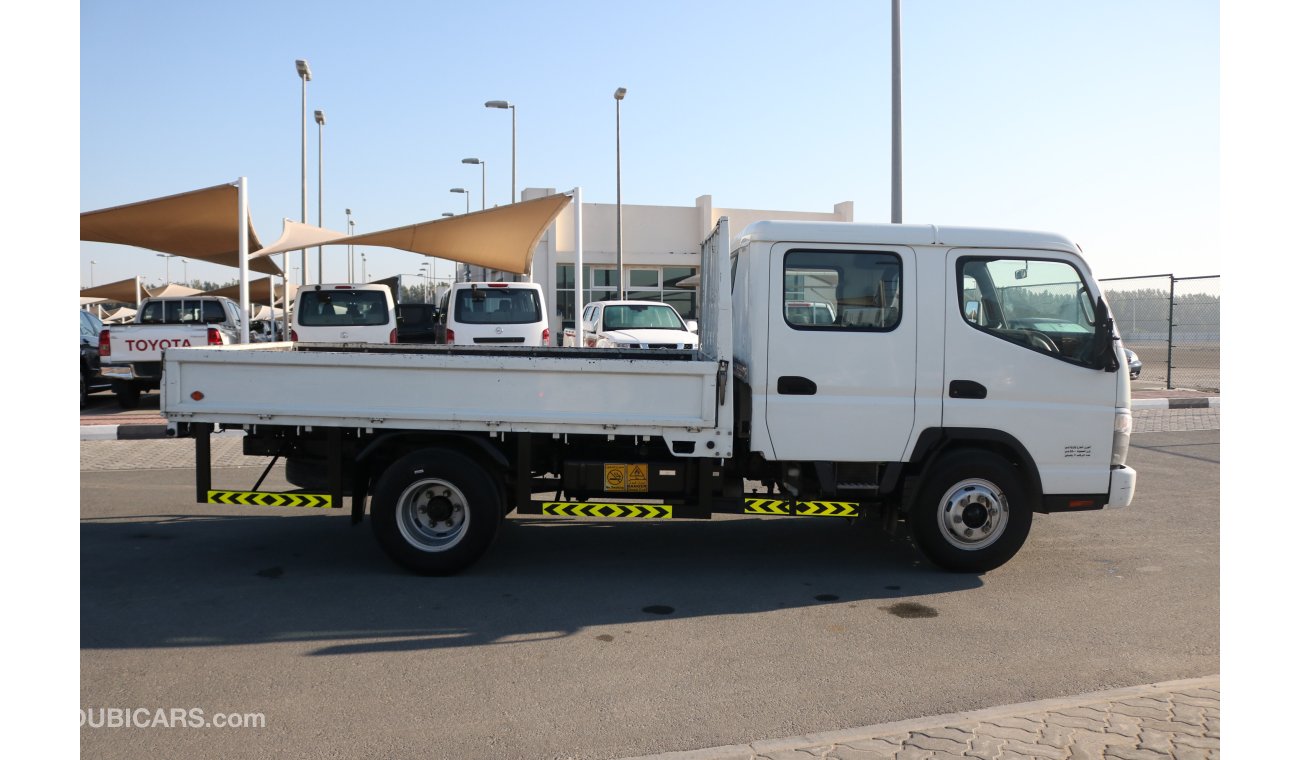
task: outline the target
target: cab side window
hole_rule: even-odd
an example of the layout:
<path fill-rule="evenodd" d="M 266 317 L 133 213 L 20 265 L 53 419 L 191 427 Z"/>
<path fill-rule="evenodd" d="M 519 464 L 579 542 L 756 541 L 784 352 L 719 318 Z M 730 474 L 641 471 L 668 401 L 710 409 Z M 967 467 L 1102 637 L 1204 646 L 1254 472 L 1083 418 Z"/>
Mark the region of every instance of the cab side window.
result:
<path fill-rule="evenodd" d="M 883 252 L 794 250 L 786 254 L 784 261 L 783 310 L 786 324 L 797 330 L 891 331 L 899 324 L 902 314 L 901 259 L 895 254 Z"/>
<path fill-rule="evenodd" d="M 1094 299 L 1080 273 L 1070 264 L 1062 261 L 966 257 L 958 261 L 960 311 L 967 324 L 981 331 L 1032 350 L 1074 363 L 1084 364 L 1096 335 Z"/>

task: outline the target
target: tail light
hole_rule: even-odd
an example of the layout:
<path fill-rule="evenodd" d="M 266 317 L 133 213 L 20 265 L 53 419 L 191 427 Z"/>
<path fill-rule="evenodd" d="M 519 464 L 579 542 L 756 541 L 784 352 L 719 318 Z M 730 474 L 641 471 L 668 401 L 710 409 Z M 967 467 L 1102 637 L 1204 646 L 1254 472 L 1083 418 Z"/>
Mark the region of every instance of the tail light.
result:
<path fill-rule="evenodd" d="M 449 328 L 445 330 L 445 340 L 446 344 L 450 345 L 455 343 L 455 331 Z"/>
<path fill-rule="evenodd" d="M 291 329 L 290 332 L 290 341 L 295 342 L 299 341 L 296 331 Z"/>
<path fill-rule="evenodd" d="M 101 357 L 107 357 L 111 355 L 111 347 L 109 329 L 102 329 L 99 334 L 98 352 Z"/>
<path fill-rule="evenodd" d="M 542 332 L 542 339 L 541 341 L 543 345 L 549 345 L 550 341 L 550 332 L 548 328 L 544 328 Z"/>
<path fill-rule="evenodd" d="M 207 331 L 207 345 L 212 346 L 217 346 L 222 345 L 222 337 L 220 332 L 217 328 L 209 327 Z"/>
<path fill-rule="evenodd" d="M 388 343 L 395 344 L 398 342 L 397 337 L 397 330 L 398 329 L 394 328 L 390 331 Z"/>

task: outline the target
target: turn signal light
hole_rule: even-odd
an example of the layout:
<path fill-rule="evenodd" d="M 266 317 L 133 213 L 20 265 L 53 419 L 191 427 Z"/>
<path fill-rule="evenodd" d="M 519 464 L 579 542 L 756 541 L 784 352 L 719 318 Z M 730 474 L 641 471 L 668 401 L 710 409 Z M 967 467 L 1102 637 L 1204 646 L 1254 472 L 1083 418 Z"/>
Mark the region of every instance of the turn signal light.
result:
<path fill-rule="evenodd" d="M 541 341 L 542 345 L 549 345 L 550 341 L 550 332 L 548 328 L 544 328 L 542 334 Z"/>
<path fill-rule="evenodd" d="M 107 357 L 111 355 L 111 347 L 109 331 L 107 328 L 100 331 L 99 337 L 98 352 L 101 357 Z"/>
<path fill-rule="evenodd" d="M 206 396 L 200 391 L 196 390 L 191 393 L 190 396 L 194 401 L 201 401 Z"/>
<path fill-rule="evenodd" d="M 217 346 L 222 345 L 222 340 L 220 332 L 217 328 L 209 327 L 207 331 L 207 344 L 210 346 Z"/>
<path fill-rule="evenodd" d="M 388 343 L 395 344 L 398 342 L 397 337 L 397 330 L 398 329 L 394 328 L 390 331 Z"/>

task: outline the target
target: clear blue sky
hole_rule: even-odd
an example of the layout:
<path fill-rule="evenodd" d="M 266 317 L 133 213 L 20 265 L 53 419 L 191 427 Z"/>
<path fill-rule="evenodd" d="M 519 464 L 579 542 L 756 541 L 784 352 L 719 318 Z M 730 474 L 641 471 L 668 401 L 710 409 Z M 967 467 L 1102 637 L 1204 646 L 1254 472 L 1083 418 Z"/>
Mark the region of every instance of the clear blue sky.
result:
<path fill-rule="evenodd" d="M 583 188 L 587 202 L 615 201 L 614 88 L 629 88 L 622 110 L 623 203 L 690 205 L 698 194 L 712 194 L 718 206 L 828 212 L 836 201 L 855 201 L 857 221 L 889 221 L 889 2 L 535 3 L 177 3 L 169 1 L 81 4 L 80 75 L 80 211 L 103 208 L 248 177 L 255 228 L 265 243 L 279 236 L 282 218 L 301 214 L 301 88 L 293 60 L 308 59 L 314 76 L 308 87 L 308 217 L 317 221 L 317 130 L 310 111 L 324 109 L 325 226 L 344 229 L 344 207 L 352 208 L 359 233 L 412 223 L 466 208 L 450 187 L 467 187 L 479 208 L 480 169 L 460 163 L 467 156 L 487 160 L 488 205 L 507 202 L 510 183 L 510 113 L 482 107 L 487 99 L 506 99 L 518 105 L 518 187 Z M 942 1 L 904 1 L 904 219 L 909 222 L 1019 227 L 1060 231 L 1083 245 L 1098 276 L 1217 273 L 1219 7 L 1204 0 L 1039 2 L 1031 0 Z M 97 283 L 136 275 L 161 281 L 165 262 L 148 251 L 82 243 L 79 280 L 87 285 L 93 258 Z M 417 271 L 421 256 L 377 248 L 369 253 L 371 277 Z M 230 278 L 234 269 L 191 262 L 189 277 Z M 336 251 L 325 274 L 342 278 L 342 253 Z"/>

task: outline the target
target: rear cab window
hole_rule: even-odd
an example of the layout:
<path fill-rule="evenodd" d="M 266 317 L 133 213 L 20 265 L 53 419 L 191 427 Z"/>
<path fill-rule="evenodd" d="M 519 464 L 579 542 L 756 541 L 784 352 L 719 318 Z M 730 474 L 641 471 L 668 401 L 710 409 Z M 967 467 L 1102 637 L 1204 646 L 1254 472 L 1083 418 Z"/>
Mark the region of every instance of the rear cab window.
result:
<path fill-rule="evenodd" d="M 302 293 L 296 317 L 299 324 L 305 326 L 381 326 L 389 323 L 390 316 L 385 292 L 377 290 L 321 290 Z"/>
<path fill-rule="evenodd" d="M 786 254 L 784 261 L 783 311 L 786 324 L 797 330 L 889 331 L 896 328 L 902 316 L 901 259 L 897 254 L 882 252 L 794 250 Z"/>
<path fill-rule="evenodd" d="M 465 324 L 527 324 L 541 322 L 543 318 L 541 303 L 536 290 L 523 288 L 504 288 L 487 287 L 463 289 L 456 291 L 453 308 L 455 321 Z"/>

